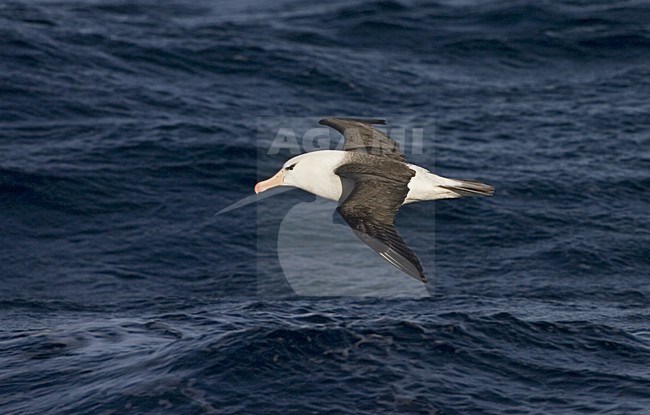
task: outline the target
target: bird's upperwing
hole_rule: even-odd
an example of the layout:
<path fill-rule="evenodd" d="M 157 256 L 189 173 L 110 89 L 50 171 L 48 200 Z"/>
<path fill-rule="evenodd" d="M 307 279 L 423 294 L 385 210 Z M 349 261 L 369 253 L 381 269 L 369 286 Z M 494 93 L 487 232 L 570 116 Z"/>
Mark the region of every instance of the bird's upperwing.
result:
<path fill-rule="evenodd" d="M 385 120 L 377 119 L 332 118 L 319 120 L 320 124 L 328 126 L 340 132 L 345 138 L 344 150 L 376 155 L 383 156 L 399 161 L 404 161 L 403 155 L 400 151 L 399 144 L 384 133 L 372 127 L 373 124 L 385 125 Z"/>
<path fill-rule="evenodd" d="M 366 163 L 353 162 L 345 164 L 337 168 L 335 172 L 339 176 L 347 178 L 354 182 L 354 187 L 346 199 L 338 206 L 337 211 L 360 239 L 374 250 L 384 259 L 408 275 L 422 282 L 427 282 L 420 261 L 396 231 L 394 224 L 394 217 L 408 193 L 408 184 L 411 178 L 415 173 L 404 164 L 386 161 L 380 164 L 390 164 L 387 169 L 377 170 L 378 166 Z"/>

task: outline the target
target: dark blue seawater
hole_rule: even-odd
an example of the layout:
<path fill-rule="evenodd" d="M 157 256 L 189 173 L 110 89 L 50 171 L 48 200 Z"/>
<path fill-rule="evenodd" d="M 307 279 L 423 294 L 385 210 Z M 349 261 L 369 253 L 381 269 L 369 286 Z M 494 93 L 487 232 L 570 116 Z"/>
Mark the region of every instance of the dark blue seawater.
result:
<path fill-rule="evenodd" d="M 0 4 L 0 414 L 340 414 L 649 414 L 650 408 L 650 5 L 644 1 L 411 1 L 275 2 L 8 0 Z M 224 207 L 252 194 L 254 182 L 275 172 L 289 155 L 269 155 L 257 127 L 259 117 L 313 117 L 337 115 L 394 118 L 435 133 L 410 160 L 450 177 L 479 178 L 497 187 L 494 198 L 452 200 L 406 206 L 397 218 L 401 233 L 421 259 L 432 281 L 426 298 L 307 297 L 294 295 L 285 282 L 274 238 L 259 236 L 276 233 L 286 210 L 313 198 L 295 191 L 258 201 L 269 214 L 259 218 L 255 203 L 215 216 Z M 368 271 L 349 265 L 349 279 L 364 280 Z M 372 252 L 360 243 L 348 251 L 366 259 Z"/>

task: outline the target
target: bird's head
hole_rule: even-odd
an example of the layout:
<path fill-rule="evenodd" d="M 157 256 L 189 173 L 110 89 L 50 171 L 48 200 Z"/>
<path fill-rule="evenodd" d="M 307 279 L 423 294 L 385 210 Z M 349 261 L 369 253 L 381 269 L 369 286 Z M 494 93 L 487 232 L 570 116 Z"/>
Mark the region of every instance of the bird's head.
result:
<path fill-rule="evenodd" d="M 275 175 L 268 179 L 257 183 L 254 190 L 257 194 L 278 186 L 294 186 L 298 187 L 299 181 L 298 179 L 304 166 L 300 164 L 304 155 L 301 155 L 288 160 L 283 166 Z"/>

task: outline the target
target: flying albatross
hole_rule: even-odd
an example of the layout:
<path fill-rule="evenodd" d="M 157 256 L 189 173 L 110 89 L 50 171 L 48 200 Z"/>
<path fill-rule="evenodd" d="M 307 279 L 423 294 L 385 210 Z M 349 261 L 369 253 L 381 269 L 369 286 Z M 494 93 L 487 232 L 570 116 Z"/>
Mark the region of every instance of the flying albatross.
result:
<path fill-rule="evenodd" d="M 294 186 L 318 196 L 338 202 L 337 212 L 352 229 L 359 239 L 376 251 L 381 257 L 408 275 L 422 282 L 427 282 L 421 262 L 396 231 L 394 224 L 394 217 L 401 206 L 408 203 L 468 196 L 489 196 L 493 194 L 493 187 L 474 180 L 449 179 L 434 174 L 422 167 L 407 163 L 399 149 L 398 143 L 371 125 L 385 125 L 385 121 L 379 119 L 328 118 L 320 120 L 320 124 L 332 127 L 344 136 L 343 150 L 320 150 L 299 155 L 286 162 L 274 176 L 256 184 L 254 191 L 258 194 L 277 186 Z"/>

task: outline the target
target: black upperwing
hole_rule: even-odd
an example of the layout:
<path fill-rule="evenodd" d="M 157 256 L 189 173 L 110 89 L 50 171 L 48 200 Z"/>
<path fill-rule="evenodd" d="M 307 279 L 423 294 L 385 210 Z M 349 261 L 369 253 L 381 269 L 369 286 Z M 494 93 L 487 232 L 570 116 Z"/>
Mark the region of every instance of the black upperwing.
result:
<path fill-rule="evenodd" d="M 333 128 L 342 134 L 345 140 L 344 150 L 369 154 L 387 157 L 394 160 L 404 162 L 404 156 L 400 151 L 399 144 L 381 131 L 372 127 L 372 125 L 386 125 L 385 120 L 377 119 L 334 118 L 327 118 L 319 121 L 319 123 Z"/>
<path fill-rule="evenodd" d="M 408 194 L 408 183 L 415 173 L 404 164 L 390 161 L 377 161 L 373 163 L 352 161 L 337 168 L 335 172 L 339 176 L 347 178 L 355 183 L 350 195 L 338 206 L 337 211 L 353 230 L 359 239 L 376 251 L 381 257 L 408 275 L 422 282 L 427 281 L 422 267 L 419 260 L 397 232 L 394 225 L 394 217 Z M 370 158 L 361 156 L 356 158 Z"/>

